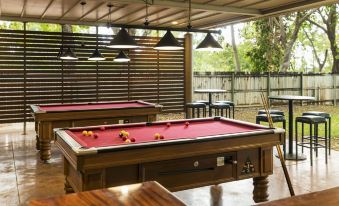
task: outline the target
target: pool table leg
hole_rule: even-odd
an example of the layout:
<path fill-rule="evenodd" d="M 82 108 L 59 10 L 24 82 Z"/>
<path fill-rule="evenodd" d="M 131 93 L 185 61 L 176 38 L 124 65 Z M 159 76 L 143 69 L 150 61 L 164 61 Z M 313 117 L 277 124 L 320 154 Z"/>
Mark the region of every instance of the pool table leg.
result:
<path fill-rule="evenodd" d="M 65 178 L 64 189 L 64 190 L 66 194 L 70 193 L 74 193 L 74 190 L 73 189 L 66 179 Z"/>
<path fill-rule="evenodd" d="M 253 180 L 254 189 L 253 192 L 253 199 L 255 203 L 261 202 L 268 201 L 268 182 L 268 176 L 261 176 L 259 177 L 254 177 Z"/>
<path fill-rule="evenodd" d="M 215 206 L 219 206 L 223 205 L 222 202 L 222 196 L 223 190 L 221 186 L 219 185 L 214 185 L 210 187 L 211 203 L 210 205 Z"/>
<path fill-rule="evenodd" d="M 51 144 L 50 140 L 40 140 L 40 156 L 41 160 L 44 160 L 42 161 L 47 162 L 51 157 Z"/>
<path fill-rule="evenodd" d="M 38 135 L 36 135 L 36 149 L 39 150 L 40 150 L 40 141 Z"/>

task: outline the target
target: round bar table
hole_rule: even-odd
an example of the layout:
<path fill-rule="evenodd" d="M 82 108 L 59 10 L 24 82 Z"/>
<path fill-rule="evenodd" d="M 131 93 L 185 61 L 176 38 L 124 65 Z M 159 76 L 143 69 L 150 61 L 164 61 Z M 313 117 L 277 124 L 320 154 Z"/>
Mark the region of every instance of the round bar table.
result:
<path fill-rule="evenodd" d="M 293 113 L 293 101 L 315 101 L 315 98 L 310 96 L 303 96 L 285 95 L 282 95 L 278 96 L 269 96 L 269 99 L 272 100 L 287 100 L 288 102 L 288 112 L 289 116 L 288 131 L 289 142 L 288 152 L 286 155 L 286 160 L 305 160 L 306 158 L 306 156 L 302 154 L 301 154 L 296 157 L 296 155 L 293 150 L 293 124 L 294 120 Z"/>
<path fill-rule="evenodd" d="M 208 93 L 209 97 L 209 115 L 211 118 L 212 114 L 211 108 L 210 106 L 212 103 L 212 94 L 215 93 L 225 93 L 226 91 L 227 90 L 219 89 L 196 89 L 198 90 L 194 90 L 194 92 L 199 93 Z"/>

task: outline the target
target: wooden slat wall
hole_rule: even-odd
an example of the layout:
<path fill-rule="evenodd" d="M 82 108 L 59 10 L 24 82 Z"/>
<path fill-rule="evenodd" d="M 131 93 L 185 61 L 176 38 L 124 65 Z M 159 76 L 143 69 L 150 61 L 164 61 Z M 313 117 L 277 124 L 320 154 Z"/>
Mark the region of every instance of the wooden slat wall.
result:
<path fill-rule="evenodd" d="M 135 50 L 131 50 L 127 52 L 131 59 L 130 63 L 119 63 L 113 62 L 113 58 L 117 55 L 118 51 L 105 47 L 113 37 L 106 35 L 98 35 L 99 48 L 105 57 L 106 61 L 95 62 L 86 60 L 96 47 L 96 35 L 75 33 L 71 34 L 64 33 L 63 38 L 61 33 L 53 32 L 21 31 L 10 30 L 0 30 L 0 123 L 19 122 L 24 121 L 25 117 L 31 121 L 28 104 L 86 102 L 131 100 L 141 100 L 164 105 L 164 112 L 183 112 L 184 98 L 184 51 L 156 51 L 151 47 L 160 39 L 153 37 L 134 37 L 142 48 Z M 65 45 L 72 45 L 79 60 L 75 61 L 61 61 L 56 59 L 62 40 Z M 183 43 L 183 38 L 178 40 Z"/>

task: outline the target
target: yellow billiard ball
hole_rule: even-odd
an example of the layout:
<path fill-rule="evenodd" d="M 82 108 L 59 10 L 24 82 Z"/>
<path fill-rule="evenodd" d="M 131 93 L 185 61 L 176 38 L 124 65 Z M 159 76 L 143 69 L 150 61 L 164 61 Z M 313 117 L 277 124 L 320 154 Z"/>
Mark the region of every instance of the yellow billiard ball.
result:
<path fill-rule="evenodd" d="M 154 136 L 154 137 L 156 140 L 160 138 L 161 135 L 159 133 L 155 133 Z"/>
<path fill-rule="evenodd" d="M 87 136 L 88 134 L 89 133 L 85 130 L 83 130 L 82 133 L 82 135 Z"/>
<path fill-rule="evenodd" d="M 92 136 L 93 134 L 93 132 L 92 131 L 88 131 L 87 134 L 87 136 Z"/>
<path fill-rule="evenodd" d="M 127 143 L 131 143 L 131 140 L 130 139 L 126 139 L 125 142 Z"/>

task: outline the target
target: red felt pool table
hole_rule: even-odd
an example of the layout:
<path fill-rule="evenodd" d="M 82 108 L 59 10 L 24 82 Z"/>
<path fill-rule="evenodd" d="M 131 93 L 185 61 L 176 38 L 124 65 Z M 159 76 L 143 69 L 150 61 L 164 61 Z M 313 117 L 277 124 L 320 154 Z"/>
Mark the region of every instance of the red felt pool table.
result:
<path fill-rule="evenodd" d="M 162 122 L 125 124 L 126 125 L 113 125 L 56 129 L 56 144 L 62 152 L 64 157 L 65 187 L 65 191 L 82 191 L 147 181 L 157 181 L 172 191 L 180 190 L 248 178 L 253 178 L 255 184 L 253 195 L 254 200 L 258 202 L 267 200 L 267 176 L 273 172 L 273 166 L 272 147 L 283 142 L 284 130 L 280 129 L 275 129 L 240 121 L 221 118 L 204 118 L 200 119 L 176 120 Z M 128 139 L 135 138 L 135 142 L 126 143 L 118 134 L 123 130 L 129 133 Z M 84 130 L 93 132 L 98 137 L 82 135 Z M 154 136 L 157 132 L 165 138 L 156 140 Z"/>
<path fill-rule="evenodd" d="M 120 102 L 111 102 L 89 103 L 56 104 L 42 105 L 31 105 L 31 110 L 35 121 L 35 125 L 37 144 L 37 149 L 40 150 L 40 156 L 42 160 L 46 161 L 50 159 L 51 155 L 51 143 L 54 139 L 53 128 L 87 126 L 105 124 L 112 124 L 132 122 L 141 122 L 156 121 L 156 115 L 161 112 L 162 106 L 140 101 L 122 101 Z"/>

